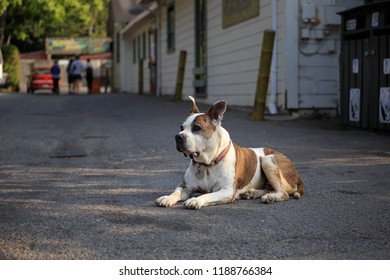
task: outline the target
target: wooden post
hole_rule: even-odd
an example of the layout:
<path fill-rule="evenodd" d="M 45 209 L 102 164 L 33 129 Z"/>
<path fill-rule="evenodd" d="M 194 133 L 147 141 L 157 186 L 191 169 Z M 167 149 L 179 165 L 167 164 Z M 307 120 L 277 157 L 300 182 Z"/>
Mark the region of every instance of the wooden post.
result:
<path fill-rule="evenodd" d="M 180 53 L 178 66 L 177 73 L 176 85 L 175 92 L 175 98 L 174 96 L 175 101 L 180 101 L 182 98 L 182 94 L 184 79 L 185 69 L 187 53 L 186 51 L 181 51 Z"/>
<path fill-rule="evenodd" d="M 259 121 L 264 120 L 264 114 L 268 87 L 272 58 L 274 42 L 275 35 L 275 31 L 268 29 L 264 31 L 262 48 L 261 53 L 259 69 L 256 88 L 256 93 L 254 106 L 254 110 L 252 114 L 252 120 Z"/>
<path fill-rule="evenodd" d="M 141 59 L 139 60 L 138 77 L 138 93 L 139 95 L 143 95 L 144 91 L 143 87 L 144 83 L 144 74 L 143 63 L 143 59 Z"/>

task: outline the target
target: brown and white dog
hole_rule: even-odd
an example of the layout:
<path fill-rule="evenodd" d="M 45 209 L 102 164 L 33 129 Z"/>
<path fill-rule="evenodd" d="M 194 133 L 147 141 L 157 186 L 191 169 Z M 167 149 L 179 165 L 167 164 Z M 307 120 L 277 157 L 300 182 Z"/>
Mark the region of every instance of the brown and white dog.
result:
<path fill-rule="evenodd" d="M 190 97 L 192 104 L 192 111 L 181 127 L 181 132 L 175 136 L 177 150 L 186 156 L 190 156 L 191 162 L 182 181 L 172 194 L 158 198 L 154 203 L 163 207 L 171 207 L 180 201 L 184 201 L 184 206 L 193 209 L 199 209 L 205 206 L 232 202 L 239 198 L 250 199 L 259 198 L 266 203 L 288 200 L 290 195 L 298 199 L 304 193 L 304 185 L 294 166 L 290 160 L 282 154 L 267 148 L 242 148 L 232 142 L 228 132 L 220 125 L 227 106 L 227 101 L 218 101 L 205 113 L 200 113 L 194 99 Z M 191 197 L 193 193 L 204 193 L 197 197 Z"/>

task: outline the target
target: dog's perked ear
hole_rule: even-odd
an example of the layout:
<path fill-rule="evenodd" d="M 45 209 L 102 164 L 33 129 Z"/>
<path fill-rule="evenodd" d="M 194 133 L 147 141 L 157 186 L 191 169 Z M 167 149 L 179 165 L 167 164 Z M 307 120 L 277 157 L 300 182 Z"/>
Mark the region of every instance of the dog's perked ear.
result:
<path fill-rule="evenodd" d="M 221 122 L 223 118 L 223 116 L 227 108 L 227 101 L 223 100 L 217 102 L 212 106 L 211 106 L 207 112 L 207 116 L 208 114 L 212 120 L 215 120 Z"/>
<path fill-rule="evenodd" d="M 195 99 L 191 96 L 189 96 L 190 101 L 191 99 L 192 105 L 192 109 L 190 113 L 190 115 L 197 113 L 199 113 L 200 112 L 197 106 Z"/>

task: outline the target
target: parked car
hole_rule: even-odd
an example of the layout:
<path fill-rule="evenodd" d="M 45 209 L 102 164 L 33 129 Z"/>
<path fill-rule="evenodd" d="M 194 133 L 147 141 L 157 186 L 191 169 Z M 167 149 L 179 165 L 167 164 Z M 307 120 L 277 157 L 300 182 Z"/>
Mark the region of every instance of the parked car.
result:
<path fill-rule="evenodd" d="M 0 88 L 6 88 L 10 86 L 11 85 L 8 73 L 4 73 L 6 72 L 2 73 L 2 78 L 0 78 Z"/>
<path fill-rule="evenodd" d="M 50 68 L 52 67 L 48 66 L 37 66 L 33 68 L 33 73 L 32 71 L 31 79 L 28 86 L 28 92 L 33 93 L 34 91 L 41 90 L 48 90 L 52 91 L 53 89 L 53 82 Z"/>

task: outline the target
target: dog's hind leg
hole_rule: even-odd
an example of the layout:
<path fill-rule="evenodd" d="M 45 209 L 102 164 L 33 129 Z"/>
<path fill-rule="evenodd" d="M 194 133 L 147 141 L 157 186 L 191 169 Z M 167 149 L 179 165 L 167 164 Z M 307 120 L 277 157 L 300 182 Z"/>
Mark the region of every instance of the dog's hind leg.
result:
<path fill-rule="evenodd" d="M 262 197 L 271 191 L 267 189 L 250 189 L 245 192 L 239 195 L 238 194 L 239 198 L 244 199 L 257 199 Z"/>
<path fill-rule="evenodd" d="M 289 200 L 289 195 L 295 194 L 297 187 L 294 183 L 294 186 L 289 183 L 287 178 L 291 179 L 291 172 L 296 173 L 295 169 L 289 159 L 283 155 L 279 153 L 274 153 L 261 158 L 261 167 L 266 177 L 273 190 L 269 193 L 266 194 L 261 197 L 262 201 L 266 203 L 272 203 L 276 202 Z"/>

